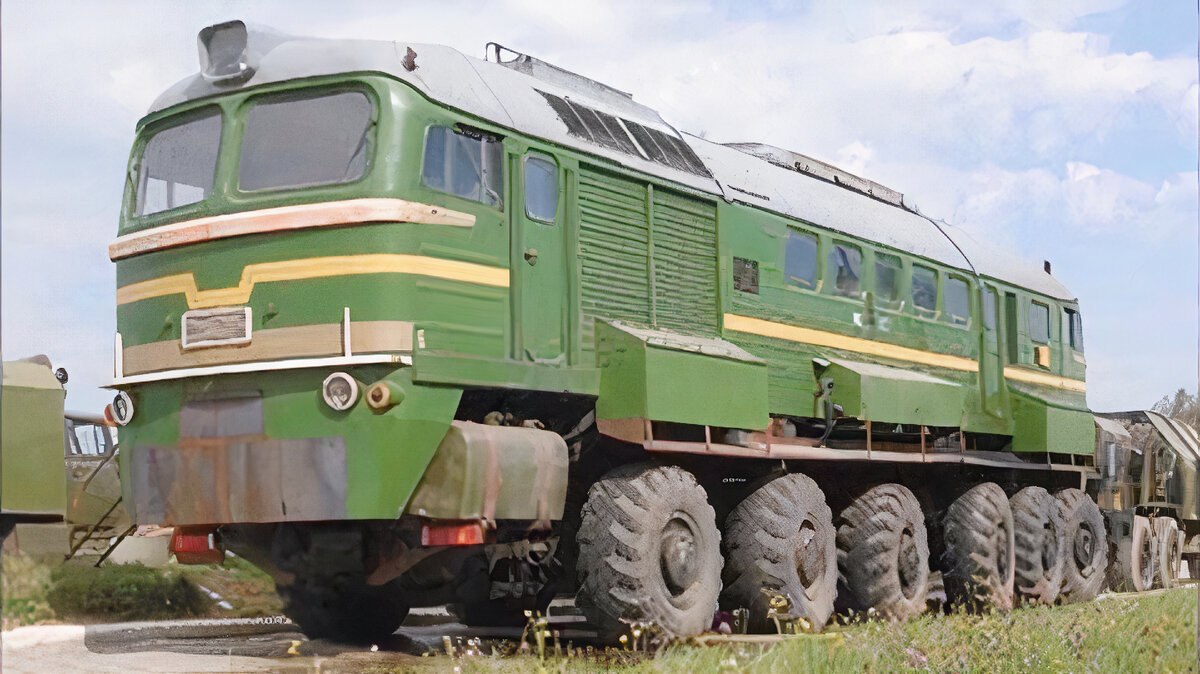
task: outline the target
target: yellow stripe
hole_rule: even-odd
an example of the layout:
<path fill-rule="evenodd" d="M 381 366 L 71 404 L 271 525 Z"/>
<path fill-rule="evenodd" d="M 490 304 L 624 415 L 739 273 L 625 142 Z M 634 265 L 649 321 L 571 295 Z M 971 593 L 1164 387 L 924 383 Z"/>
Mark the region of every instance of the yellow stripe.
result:
<path fill-rule="evenodd" d="M 725 328 L 739 332 L 813 345 L 839 349 L 874 356 L 963 371 L 978 372 L 978 363 L 973 359 L 909 348 L 886 343 L 732 314 L 725 314 L 723 318 Z M 1015 380 L 1081 392 L 1086 390 L 1085 382 L 1009 366 L 1004 368 L 1005 376 Z"/>
<path fill-rule="evenodd" d="M 1086 382 L 1067 378 L 1052 374 L 1037 372 L 1014 366 L 1006 366 L 1003 371 L 1006 378 L 1033 384 L 1069 390 L 1082 393 L 1086 393 Z"/>
<path fill-rule="evenodd" d="M 362 255 L 324 257 L 254 264 L 246 266 L 237 287 L 198 290 L 193 273 L 178 274 L 134 283 L 116 289 L 117 306 L 149 298 L 180 293 L 185 295 L 189 308 L 194 309 L 247 303 L 256 283 L 261 283 L 364 274 L 390 273 L 419 275 L 504 288 L 509 287 L 509 273 L 507 269 L 466 262 L 423 256 L 400 254 L 370 254 Z"/>
<path fill-rule="evenodd" d="M 845 350 L 880 357 L 906 361 L 938 367 L 974 372 L 978 370 L 977 362 L 969 358 L 931 352 L 860 338 L 730 314 L 724 314 L 724 324 L 726 329 L 796 342 Z"/>

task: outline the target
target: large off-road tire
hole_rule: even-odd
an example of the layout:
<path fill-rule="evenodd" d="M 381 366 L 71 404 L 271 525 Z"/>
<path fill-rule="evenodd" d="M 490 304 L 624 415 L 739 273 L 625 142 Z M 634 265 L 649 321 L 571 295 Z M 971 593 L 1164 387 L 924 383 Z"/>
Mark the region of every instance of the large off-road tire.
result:
<path fill-rule="evenodd" d="M 1156 536 L 1158 543 L 1158 573 L 1161 587 L 1168 588 L 1178 587 L 1182 554 L 1178 523 L 1170 517 L 1159 517 L 1156 522 Z"/>
<path fill-rule="evenodd" d="M 1119 537 L 1115 550 L 1116 559 L 1112 563 L 1112 579 L 1111 584 L 1115 590 L 1141 592 L 1152 588 L 1155 582 L 1159 560 L 1158 548 L 1148 519 L 1141 516 L 1130 515 L 1129 534 Z M 1072 551 L 1068 549 L 1067 556 L 1071 555 Z"/>
<path fill-rule="evenodd" d="M 578 540 L 579 548 L 577 567 L 579 586 L 576 602 L 604 640 L 613 640 L 629 629 L 621 620 L 649 622 L 667 636 L 682 637 L 698 634 L 710 626 L 719 596 L 722 561 L 714 510 L 708 502 L 706 493 L 689 472 L 677 467 L 644 463 L 615 468 L 593 485 L 583 508 Z"/>
<path fill-rule="evenodd" d="M 1103 518 L 1097 504 L 1087 495 L 1078 489 L 1069 488 L 1058 491 L 1056 496 L 1064 506 L 1067 558 L 1061 600 L 1066 603 L 1089 601 L 1099 593 L 1104 584 L 1107 566 L 1108 547 Z"/>
<path fill-rule="evenodd" d="M 824 494 L 812 479 L 802 474 L 790 474 L 778 478 L 760 487 L 738 505 L 726 519 L 723 540 L 726 556 L 722 605 L 730 609 L 745 607 L 750 610 L 749 629 L 756 632 L 774 632 L 775 626 L 767 614 L 770 597 L 763 589 L 788 597 L 790 614 L 803 617 L 814 631 L 822 629 L 832 615 L 837 589 L 837 553 L 831 511 L 826 503 Z"/>
<path fill-rule="evenodd" d="M 845 598 L 851 607 L 861 610 L 873 608 L 884 617 L 902 621 L 925 610 L 929 567 L 929 552 L 926 528 L 920 504 L 910 490 L 900 484 L 888 483 L 871 488 L 851 502 L 841 513 L 837 522 L 837 553 L 840 585 L 847 591 Z"/>
<path fill-rule="evenodd" d="M 1004 491 L 994 483 L 982 483 L 971 488 L 956 499 L 946 511 L 943 521 L 943 536 L 944 548 L 941 558 L 941 566 L 948 599 L 953 604 L 976 608 L 991 606 L 1006 610 L 1012 607 L 1015 562 L 1013 514 Z"/>
<path fill-rule="evenodd" d="M 376 643 L 392 635 L 405 619 L 408 609 L 396 592 L 387 586 L 377 587 L 368 586 L 360 580 L 344 580 L 325 579 L 315 581 L 298 578 L 293 584 L 276 586 L 278 593 L 284 602 L 284 612 L 311 639 L 323 638 L 350 644 Z"/>
<path fill-rule="evenodd" d="M 1021 489 L 1009 501 L 1012 512 L 1015 549 L 1014 589 L 1018 596 L 1035 603 L 1051 604 L 1055 602 L 1061 590 L 1067 555 L 1064 518 L 1061 503 L 1044 488 L 1034 486 Z"/>

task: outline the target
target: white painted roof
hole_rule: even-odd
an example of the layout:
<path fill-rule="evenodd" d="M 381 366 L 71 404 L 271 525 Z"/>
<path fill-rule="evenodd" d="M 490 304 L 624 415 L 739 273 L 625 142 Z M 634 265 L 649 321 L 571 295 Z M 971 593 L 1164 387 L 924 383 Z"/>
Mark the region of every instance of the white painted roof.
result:
<path fill-rule="evenodd" d="M 554 68 L 543 69 L 537 78 L 508 66 L 466 56 L 454 49 L 437 45 L 381 41 L 298 38 L 251 27 L 248 48 L 255 71 L 250 78 L 234 86 L 211 83 L 198 73 L 172 86 L 151 105 L 152 113 L 180 103 L 239 89 L 298 78 L 353 72 L 381 72 L 405 82 L 435 101 L 485 120 L 691 187 L 915 254 L 955 268 L 969 270 L 1063 300 L 1075 297 L 1041 268 L 980 243 L 958 228 L 938 226 L 923 216 L 811 176 L 783 168 L 736 149 L 680 133 L 649 108 L 614 89 Z M 564 98 L 685 140 L 713 174 L 711 179 L 588 142 L 569 134 L 567 127 L 538 90 Z M 401 63 L 410 48 L 415 54 L 416 70 L 408 71 Z"/>

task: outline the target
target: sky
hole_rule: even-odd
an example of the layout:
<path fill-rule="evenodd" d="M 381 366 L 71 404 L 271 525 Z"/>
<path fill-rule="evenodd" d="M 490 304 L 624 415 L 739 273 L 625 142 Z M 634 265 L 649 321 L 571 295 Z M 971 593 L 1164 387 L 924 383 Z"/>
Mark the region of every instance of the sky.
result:
<path fill-rule="evenodd" d="M 681 130 L 721 142 L 764 142 L 812 156 L 901 191 L 922 212 L 1013 250 L 1036 265 L 1050 259 L 1056 277 L 1079 298 L 1084 319 L 1089 405 L 1096 411 L 1143 409 L 1179 388 L 1197 388 L 1197 97 L 1197 8 L 1190 0 L 1055 0 L 819 2 L 708 0 L 545 2 L 526 0 L 415 2 L 303 1 L 81 2 L 47 0 L 0 4 L 0 350 L 6 360 L 44 353 L 71 373 L 67 407 L 96 413 L 110 400 L 115 322 L 115 277 L 106 246 L 115 237 L 126 164 L 136 122 L 161 91 L 198 70 L 195 34 L 203 26 L 235 18 L 300 35 L 440 43 L 477 57 L 491 40 L 626 91 Z"/>

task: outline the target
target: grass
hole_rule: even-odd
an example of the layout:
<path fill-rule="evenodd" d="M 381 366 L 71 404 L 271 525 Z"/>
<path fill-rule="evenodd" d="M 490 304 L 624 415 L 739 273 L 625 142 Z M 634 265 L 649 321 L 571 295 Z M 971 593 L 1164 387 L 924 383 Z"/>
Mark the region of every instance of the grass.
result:
<path fill-rule="evenodd" d="M 268 575 L 240 558 L 228 558 L 225 565 L 171 565 L 160 568 L 150 568 L 139 565 L 112 565 L 95 568 L 87 557 L 63 563 L 60 557 L 38 557 L 7 550 L 2 556 L 3 580 L 2 629 L 7 630 L 26 625 L 60 621 L 92 622 L 199 617 L 248 617 L 277 616 L 282 613 L 282 604 Z M 201 590 L 201 586 L 215 592 L 232 605 L 231 609 L 221 608 Z"/>
<path fill-rule="evenodd" d="M 775 644 L 723 643 L 705 648 L 685 642 L 668 647 L 654 657 L 612 649 L 589 652 L 585 650 L 509 657 L 455 655 L 455 666 L 465 673 L 625 671 L 629 672 L 779 672 L 806 671 L 863 673 L 907 671 L 1024 673 L 1031 672 L 1196 672 L 1196 590 L 1188 588 L 1155 595 L 1118 597 L 1078 605 L 1026 608 L 1010 612 L 973 615 L 926 616 L 900 624 L 873 622 L 834 627 L 820 635 L 787 636 Z"/>
<path fill-rule="evenodd" d="M 5 552 L 0 558 L 2 565 L 2 584 L 3 600 L 0 609 L 0 622 L 4 631 L 18 627 L 53 620 L 55 615 L 47 600 L 47 593 L 51 583 L 51 566 L 25 554 Z"/>
<path fill-rule="evenodd" d="M 276 592 L 274 582 L 268 574 L 239 557 L 227 557 L 224 565 L 184 565 L 178 567 L 183 577 L 196 584 L 214 591 L 231 604 L 233 609 L 214 608 L 210 615 L 224 617 L 257 617 L 282 615 L 283 604 Z"/>
<path fill-rule="evenodd" d="M 46 596 L 51 609 L 61 618 L 88 621 L 99 619 L 121 621 L 196 617 L 208 613 L 211 607 L 211 600 L 177 570 L 150 568 L 137 564 L 105 566 L 97 568 L 85 563 L 77 564 L 68 562 L 55 567 L 51 572 L 51 584 Z"/>

